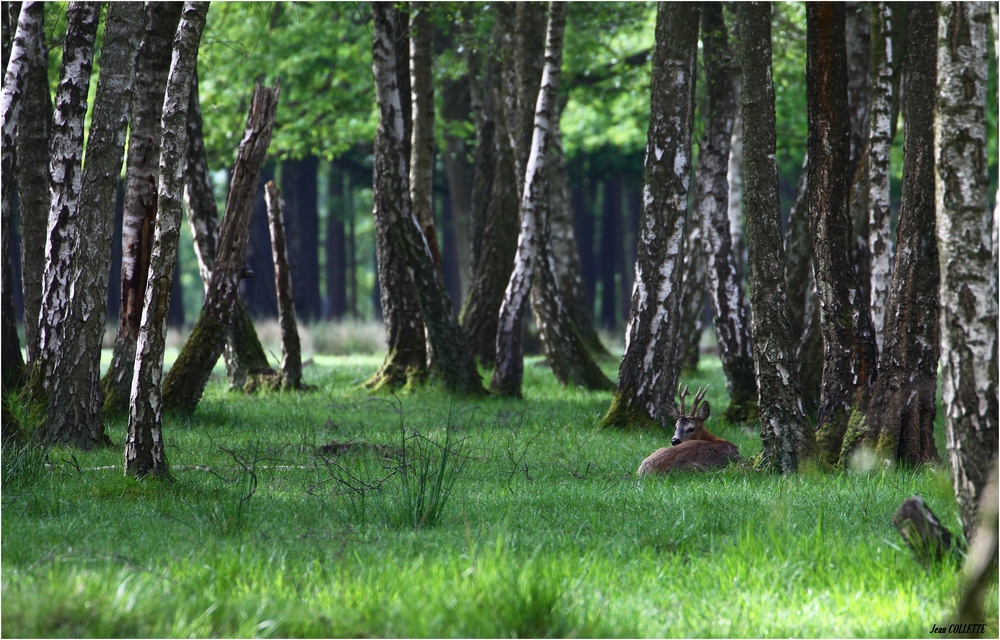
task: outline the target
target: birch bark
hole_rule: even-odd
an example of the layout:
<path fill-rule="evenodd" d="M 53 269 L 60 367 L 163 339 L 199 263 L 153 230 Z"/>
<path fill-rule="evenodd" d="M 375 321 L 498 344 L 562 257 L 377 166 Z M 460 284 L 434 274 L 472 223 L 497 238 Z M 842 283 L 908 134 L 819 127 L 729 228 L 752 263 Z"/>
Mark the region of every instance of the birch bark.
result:
<path fill-rule="evenodd" d="M 986 108 L 989 6 L 986 2 L 945 2 L 938 4 L 937 63 L 937 119 L 935 123 L 934 148 L 936 163 L 935 196 L 937 215 L 936 229 L 939 242 L 941 325 L 942 383 L 947 451 L 951 462 L 955 491 L 967 537 L 971 536 L 977 509 L 998 445 L 998 335 L 997 286 L 993 265 L 986 153 Z"/>
<path fill-rule="evenodd" d="M 862 296 L 853 260 L 852 226 L 849 211 L 850 174 L 849 155 L 850 126 L 847 99 L 847 72 L 845 34 L 845 6 L 837 3 L 813 3 L 807 5 L 807 93 L 809 129 L 809 157 L 808 198 L 813 246 L 813 260 L 824 342 L 824 364 L 818 420 L 818 442 L 822 455 L 830 464 L 837 461 L 852 412 L 866 410 L 875 374 L 877 356 L 867 297 Z"/>
<path fill-rule="evenodd" d="M 682 250 L 690 177 L 697 44 L 700 7 L 696 3 L 671 3 L 658 4 L 655 41 L 652 65 L 650 119 L 645 156 L 642 203 L 635 278 L 624 352 L 615 393 L 604 423 L 609 426 L 660 423 L 667 419 L 666 408 L 672 404 L 677 385 L 677 373 L 672 365 L 676 362 L 683 258 Z"/>
<path fill-rule="evenodd" d="M 775 100 L 771 69 L 772 60 L 771 45 L 770 2 L 739 3 L 737 13 L 740 27 L 739 54 L 743 83 L 745 205 L 746 211 L 749 283 L 756 381 L 761 401 L 759 408 L 764 461 L 768 465 L 782 472 L 790 472 L 815 454 L 814 433 L 806 421 L 801 404 L 794 345 L 790 331 L 785 300 L 784 252 L 781 241 L 777 167 L 775 157 Z"/>
<path fill-rule="evenodd" d="M 43 32 L 40 21 L 45 16 L 42 3 L 29 3 L 23 6 L 17 21 L 17 26 L 8 50 L 5 42 L 5 54 L 10 57 L 5 69 L 3 88 L 0 98 L 0 130 L 2 149 L 2 173 L 7 176 L 14 174 L 16 163 L 16 143 L 15 136 L 21 111 L 25 87 L 34 51 L 41 44 L 37 41 Z M 12 243 L 14 192 L 13 181 L 7 178 L 2 184 L 2 229 L 0 229 L 2 248 L 0 255 L 2 275 L 0 279 L 0 324 L 2 328 L 2 387 L 4 394 L 15 391 L 23 385 L 24 366 L 15 319 L 13 296 L 13 250 Z"/>
<path fill-rule="evenodd" d="M 881 353 L 892 266 L 892 242 L 890 230 L 890 156 L 893 128 L 891 123 L 893 92 L 894 43 L 893 38 L 893 2 L 871 2 L 871 99 L 868 146 L 868 190 L 869 241 L 871 274 L 870 295 L 871 313 L 877 346 Z"/>
<path fill-rule="evenodd" d="M 864 423 L 845 435 L 841 460 L 845 462 L 862 443 L 875 447 L 879 459 L 916 465 L 939 460 L 933 434 L 936 411 L 937 369 L 939 358 L 939 271 L 937 241 L 935 237 L 934 167 L 934 107 L 936 91 L 936 56 L 937 12 L 934 4 L 917 2 L 910 8 L 908 70 L 906 77 L 905 140 L 902 195 L 899 216 L 896 261 L 886 315 L 884 346 L 880 354 L 878 374 Z"/>
<path fill-rule="evenodd" d="M 114 219 L 114 206 L 124 152 L 129 109 L 132 96 L 135 57 L 142 20 L 142 3 L 128 2 L 108 6 L 101 65 L 79 191 L 65 199 L 53 188 L 46 247 L 46 267 L 43 283 L 40 358 L 48 383 L 45 390 L 47 413 L 43 439 L 86 448 L 111 444 L 101 419 L 100 368 L 100 345 L 104 327 Z M 52 153 L 51 177 L 55 185 L 65 165 L 57 164 L 58 153 Z M 51 147 L 56 150 L 62 111 L 57 89 L 56 128 Z M 67 123 L 71 127 L 81 126 L 79 139 L 75 131 L 67 137 L 82 140 L 82 120 Z M 96 24 L 98 7 L 91 14 Z M 75 112 L 85 114 L 85 104 Z M 88 35 L 90 58 L 93 45 Z M 68 79 L 74 74 L 70 70 L 63 78 Z"/>
<path fill-rule="evenodd" d="M 20 222 L 22 293 L 24 304 L 24 330 L 28 373 L 38 353 L 38 322 L 42 291 L 42 279 L 45 255 L 39 248 L 44 247 L 47 221 L 50 209 L 48 148 L 53 116 L 52 104 L 48 81 L 48 55 L 44 39 L 44 12 L 36 7 L 31 10 L 38 16 L 31 24 L 24 92 L 21 99 L 23 117 L 19 118 L 16 130 L 17 178 Z"/>
<path fill-rule="evenodd" d="M 704 3 L 702 14 L 703 57 L 707 84 L 707 112 L 695 178 L 695 194 L 693 200 L 697 205 L 694 224 L 700 225 L 703 235 L 708 285 L 713 307 L 715 331 L 731 403 L 723 414 L 724 419 L 734 422 L 744 422 L 756 413 L 757 394 L 749 332 L 749 316 L 740 279 L 727 210 L 728 198 L 727 162 L 729 158 L 735 107 L 731 79 L 732 65 L 722 8 L 720 4 Z"/>
<path fill-rule="evenodd" d="M 135 68 L 136 88 L 131 111 L 122 232 L 121 300 L 117 333 L 110 366 L 101 383 L 104 395 L 103 410 L 106 415 L 127 412 L 133 376 L 136 346 L 148 273 L 153 229 L 155 224 L 161 135 L 160 121 L 166 84 L 171 58 L 171 46 L 183 5 L 175 2 L 149 2 L 144 11 L 144 33 L 137 52 Z"/>
<path fill-rule="evenodd" d="M 163 376 L 163 355 L 171 288 L 177 257 L 183 185 L 182 173 L 189 97 L 196 64 L 198 49 L 208 10 L 208 2 L 185 2 L 173 42 L 173 49 L 161 114 L 161 139 L 157 193 L 157 213 L 147 282 L 136 350 L 125 451 L 125 475 L 135 477 L 170 477 L 162 434 L 163 391 L 160 386 Z"/>
<path fill-rule="evenodd" d="M 380 118 L 376 134 L 373 175 L 382 182 L 376 185 L 374 214 L 376 225 L 385 239 L 384 250 L 398 255 L 411 279 L 428 340 L 434 351 L 432 376 L 440 379 L 449 391 L 462 394 L 483 394 L 482 380 L 453 313 L 445 291 L 440 272 L 435 265 L 425 238 L 413 213 L 410 198 L 404 122 L 397 79 L 396 58 L 392 6 L 388 3 L 373 3 L 373 72 Z"/>

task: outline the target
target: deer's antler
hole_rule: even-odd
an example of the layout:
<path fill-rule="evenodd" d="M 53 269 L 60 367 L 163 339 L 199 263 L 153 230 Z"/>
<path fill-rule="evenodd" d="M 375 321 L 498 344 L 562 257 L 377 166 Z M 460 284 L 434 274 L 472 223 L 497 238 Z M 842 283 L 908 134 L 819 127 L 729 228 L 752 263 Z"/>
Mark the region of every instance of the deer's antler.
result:
<path fill-rule="evenodd" d="M 684 385 L 683 391 L 679 384 L 678 389 L 679 411 L 681 415 L 686 415 L 685 404 L 685 398 L 690 395 L 688 385 Z"/>
<path fill-rule="evenodd" d="M 697 413 L 698 407 L 703 399 L 708 388 L 707 384 L 703 389 L 699 389 L 695 397 L 691 410 L 691 414 L 693 415 Z"/>

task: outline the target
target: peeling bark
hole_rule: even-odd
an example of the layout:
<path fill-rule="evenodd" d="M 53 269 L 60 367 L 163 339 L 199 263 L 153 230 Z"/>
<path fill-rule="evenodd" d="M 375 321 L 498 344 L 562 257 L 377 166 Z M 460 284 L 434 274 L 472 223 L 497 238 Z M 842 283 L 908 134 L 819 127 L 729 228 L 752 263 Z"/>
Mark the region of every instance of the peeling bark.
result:
<path fill-rule="evenodd" d="M 604 422 L 608 426 L 660 423 L 667 419 L 667 409 L 672 404 L 678 376 L 674 366 L 679 336 L 679 316 L 683 259 L 682 250 L 690 177 L 697 44 L 700 7 L 694 3 L 663 3 L 658 6 L 651 83 L 650 122 L 646 145 L 640 230 L 635 277 L 624 352 L 616 390 Z"/>
<path fill-rule="evenodd" d="M 756 379 L 761 401 L 759 407 L 764 463 L 782 472 L 792 472 L 814 455 L 816 447 L 813 432 L 807 423 L 802 409 L 795 353 L 786 307 L 784 251 L 782 247 L 777 167 L 775 157 L 775 99 L 771 73 L 772 56 L 771 49 L 770 3 L 739 3 L 737 13 L 740 27 L 739 54 L 743 78 L 744 154 L 745 195 L 752 332 Z"/>
<path fill-rule="evenodd" d="M 280 368 L 281 386 L 286 389 L 302 389 L 302 372 L 301 349 L 297 327 L 294 303 L 294 296 L 286 246 L 280 193 L 271 180 L 265 186 L 265 197 L 267 202 L 269 223 L 272 245 L 272 252 L 275 270 L 275 282 L 278 304 L 282 354 Z"/>
<path fill-rule="evenodd" d="M 40 369 L 48 383 L 45 388 L 46 424 L 40 435 L 47 441 L 87 448 L 111 444 L 101 419 L 100 346 L 104 329 L 116 193 L 123 160 L 129 109 L 132 97 L 135 58 L 142 22 L 142 5 L 133 1 L 108 6 L 99 77 L 79 189 L 65 190 L 52 189 L 52 209 L 49 220 L 40 327 Z M 76 84 L 64 94 L 57 90 L 55 131 L 52 140 L 52 184 L 58 184 L 58 174 L 66 169 L 55 150 L 60 142 L 60 121 L 67 103 L 60 100 L 75 93 L 86 101 L 86 89 L 82 82 L 73 82 L 73 57 L 63 59 L 71 64 L 59 83 Z M 64 123 L 74 130 L 62 139 L 75 160 L 77 139 L 81 143 L 85 103 L 73 111 L 81 116 L 79 120 L 67 119 Z M 100 8 L 83 12 L 88 55 L 92 62 L 93 40 Z M 79 256 L 88 256 L 87 260 L 72 259 Z M 74 129 L 80 127 L 79 139 Z"/>
<path fill-rule="evenodd" d="M 731 403 L 723 414 L 724 420 L 741 423 L 756 414 L 757 391 L 753 368 L 749 330 L 750 320 L 733 245 L 729 218 L 727 214 L 729 187 L 727 172 L 735 108 L 731 79 L 732 64 L 721 4 L 704 3 L 702 10 L 702 36 L 708 100 L 704 131 L 695 176 L 695 225 L 700 225 L 704 239 L 707 280 L 714 313 L 714 326 Z"/>
<path fill-rule="evenodd" d="M 36 8 L 37 20 L 31 21 L 31 40 L 26 61 L 28 67 L 21 103 L 23 116 L 19 118 L 15 133 L 16 139 L 18 199 L 19 203 L 22 294 L 24 309 L 25 346 L 27 359 L 26 365 L 29 371 L 38 353 L 38 322 L 42 291 L 42 277 L 45 266 L 45 253 L 39 249 L 45 245 L 46 226 L 50 209 L 48 149 L 53 117 L 52 104 L 48 81 L 48 53 L 44 43 L 44 12 Z"/>
<path fill-rule="evenodd" d="M 386 241 L 379 251 L 398 255 L 411 280 L 429 343 L 434 353 L 432 376 L 439 379 L 449 391 L 461 394 L 480 394 L 484 392 L 480 376 L 451 308 L 439 270 L 435 265 L 425 238 L 413 212 L 410 198 L 404 122 L 397 79 L 396 57 L 392 6 L 388 3 L 373 3 L 373 72 L 380 118 L 376 134 L 373 173 L 376 180 L 374 215 L 377 229 Z M 383 290 L 383 304 L 387 300 Z"/>
<path fill-rule="evenodd" d="M 170 68 L 172 43 L 183 5 L 175 2 L 149 2 L 144 11 L 144 33 L 137 52 L 135 67 L 135 95 L 131 105 L 129 145 L 126 167 L 124 210 L 122 222 L 122 256 L 120 304 L 117 333 L 110 366 L 100 383 L 104 394 L 103 410 L 106 415 L 127 412 L 133 376 L 136 349 L 151 252 L 152 236 L 156 217 L 161 135 L 160 121 L 167 78 Z"/>
<path fill-rule="evenodd" d="M 161 114 L 161 140 L 157 194 L 157 214 L 146 290 L 137 344 L 134 376 L 131 391 L 128 430 L 125 445 L 125 475 L 133 477 L 155 476 L 167 479 L 169 472 L 162 434 L 163 393 L 160 388 L 163 377 L 163 355 L 171 288 L 177 257 L 177 245 L 179 238 L 183 184 L 182 170 L 186 137 L 186 125 L 190 92 L 195 71 L 198 49 L 208 10 L 208 2 L 185 2 L 173 42 L 173 50 Z"/>
<path fill-rule="evenodd" d="M 852 230 L 849 205 L 850 179 L 849 151 L 850 129 L 847 93 L 847 69 L 845 35 L 845 5 L 836 3 L 811 3 L 806 6 L 807 26 L 807 97 L 809 113 L 809 161 L 808 198 L 813 246 L 814 268 L 824 341 L 824 365 L 818 421 L 818 443 L 825 460 L 832 463 L 837 460 L 852 412 L 865 412 L 875 376 L 877 355 L 867 298 L 862 294 L 853 262 Z"/>
<path fill-rule="evenodd" d="M 250 222 L 256 197 L 258 181 L 272 135 L 279 94 L 279 86 L 268 88 L 256 85 L 253 94 L 245 128 L 235 162 L 210 283 L 201 311 L 188 339 L 163 383 L 163 407 L 169 413 L 192 414 L 196 409 L 215 363 L 221 355 L 227 336 L 246 335 L 243 331 L 228 331 L 229 324 L 241 321 L 233 312 L 238 296 L 238 287 L 245 264 Z"/>
<path fill-rule="evenodd" d="M 864 422 L 845 436 L 841 460 L 845 461 L 862 444 L 873 447 L 880 459 L 914 465 L 939 460 L 933 434 L 936 411 L 937 369 L 939 358 L 939 273 L 937 241 L 935 237 L 934 166 L 933 132 L 936 85 L 936 56 L 937 14 L 935 4 L 917 3 L 911 7 L 909 21 L 909 56 L 905 90 L 908 95 L 904 114 L 905 132 L 903 187 L 897 234 L 897 254 L 885 321 L 884 345 L 880 355 L 877 378 Z"/>
<path fill-rule="evenodd" d="M 998 334 L 997 287 L 993 263 L 986 152 L 986 108 L 989 6 L 984 2 L 945 2 L 938 4 L 937 81 L 937 117 L 935 131 L 937 236 L 939 240 L 942 378 L 946 441 L 952 468 L 955 492 L 967 537 L 971 537 L 978 505 L 998 447 Z"/>
<path fill-rule="evenodd" d="M 871 99 L 868 148 L 868 201 L 870 268 L 870 306 L 877 347 L 882 351 L 886 308 L 888 301 L 892 270 L 893 252 L 890 225 L 890 157 L 893 127 L 891 122 L 892 106 L 895 95 L 893 84 L 893 68 L 896 63 L 893 36 L 893 2 L 871 2 Z"/>

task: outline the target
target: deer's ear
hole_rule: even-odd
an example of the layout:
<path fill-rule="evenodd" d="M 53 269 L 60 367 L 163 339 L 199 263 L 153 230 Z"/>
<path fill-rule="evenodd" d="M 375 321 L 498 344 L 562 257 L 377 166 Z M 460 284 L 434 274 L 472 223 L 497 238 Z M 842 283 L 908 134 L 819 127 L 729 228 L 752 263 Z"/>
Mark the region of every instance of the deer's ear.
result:
<path fill-rule="evenodd" d="M 697 417 L 702 421 L 707 420 L 710 414 L 710 407 L 709 402 L 703 401 L 699 407 Z"/>
<path fill-rule="evenodd" d="M 669 418 L 673 420 L 677 420 L 681 415 L 676 408 L 672 405 L 666 405 L 666 413 Z"/>

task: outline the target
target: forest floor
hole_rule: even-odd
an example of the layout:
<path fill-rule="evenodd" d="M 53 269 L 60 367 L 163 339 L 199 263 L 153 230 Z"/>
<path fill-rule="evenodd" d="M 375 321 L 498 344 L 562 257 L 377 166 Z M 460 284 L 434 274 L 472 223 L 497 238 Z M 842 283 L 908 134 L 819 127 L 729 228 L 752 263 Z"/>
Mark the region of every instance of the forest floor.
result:
<path fill-rule="evenodd" d="M 454 400 L 434 387 L 375 397 L 358 387 L 382 361 L 376 356 L 315 356 L 304 372 L 313 392 L 245 396 L 228 392 L 218 373 L 192 419 L 166 419 L 163 432 L 175 482 L 135 481 L 122 477 L 123 418 L 108 425 L 115 449 L 91 453 L 51 450 L 43 467 L 30 454 L 14 465 L 5 456 L 2 501 L 2 636 L 7 637 L 425 636 L 436 637 L 927 637 L 933 625 L 946 626 L 958 596 L 958 565 L 949 561 L 924 569 L 903 545 L 889 518 L 904 498 L 919 493 L 954 532 L 960 529 L 947 466 L 774 476 L 742 468 L 639 480 L 633 475 L 641 460 L 670 439 L 664 432 L 604 430 L 596 426 L 610 402 L 610 394 L 561 389 L 537 357 L 525 364 L 524 400 Z M 691 387 L 711 383 L 707 398 L 716 414 L 726 407 L 725 382 L 717 359 L 708 356 L 696 375 L 683 378 Z M 746 459 L 761 451 L 757 432 L 710 418 L 707 428 L 737 444 Z M 997 636 L 997 589 L 989 593 L 986 637 Z M 607 362 L 604 371 L 614 377 L 618 363 Z M 944 438 L 939 424 L 936 436 L 942 455 Z"/>

